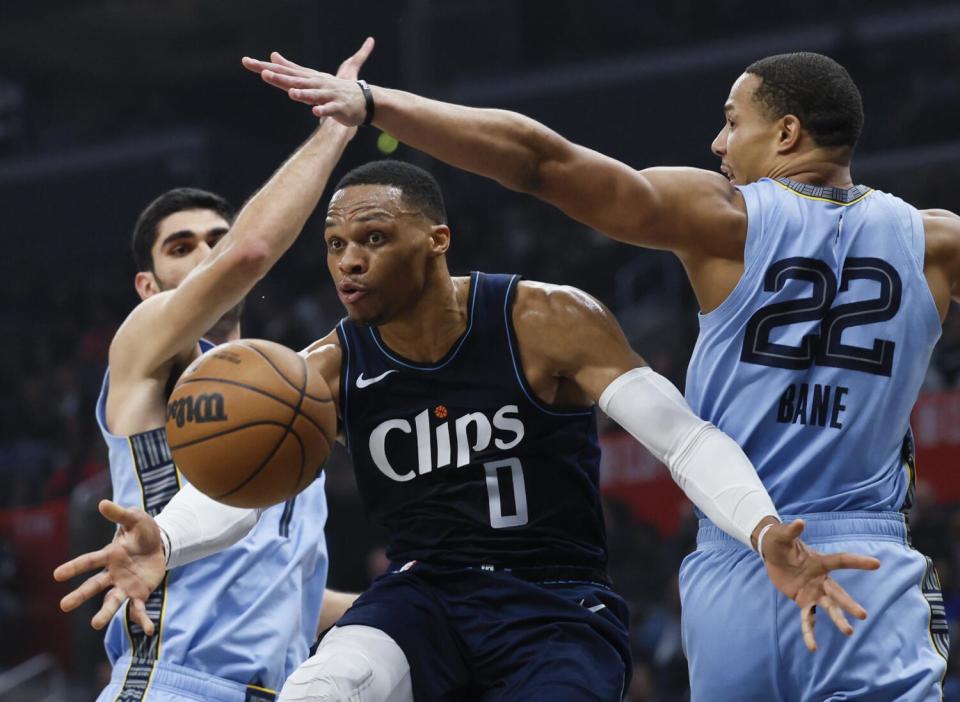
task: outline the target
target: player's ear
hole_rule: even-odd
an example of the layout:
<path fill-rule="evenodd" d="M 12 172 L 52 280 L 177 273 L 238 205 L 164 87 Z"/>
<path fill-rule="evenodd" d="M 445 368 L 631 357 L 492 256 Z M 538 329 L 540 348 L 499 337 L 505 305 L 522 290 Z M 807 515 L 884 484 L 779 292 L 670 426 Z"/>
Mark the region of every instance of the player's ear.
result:
<path fill-rule="evenodd" d="M 450 244 L 451 233 L 448 226 L 444 225 L 437 225 L 431 228 L 430 239 L 431 237 L 431 252 L 435 255 L 442 255 L 446 253 Z"/>
<path fill-rule="evenodd" d="M 160 287 L 153 272 L 141 271 L 135 275 L 135 287 L 140 298 L 144 300 L 161 291 Z"/>
<path fill-rule="evenodd" d="M 787 114 L 779 120 L 778 131 L 778 143 L 777 147 L 779 153 L 785 153 L 795 148 L 800 140 L 802 128 L 800 121 L 795 115 Z"/>

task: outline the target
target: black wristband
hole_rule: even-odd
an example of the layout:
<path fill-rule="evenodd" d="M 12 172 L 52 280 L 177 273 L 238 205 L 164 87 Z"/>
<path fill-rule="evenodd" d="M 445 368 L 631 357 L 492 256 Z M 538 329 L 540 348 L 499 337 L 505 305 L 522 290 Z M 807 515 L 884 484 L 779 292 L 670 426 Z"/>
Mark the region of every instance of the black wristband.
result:
<path fill-rule="evenodd" d="M 374 118 L 375 106 L 373 95 L 369 86 L 365 80 L 359 79 L 357 82 L 364 96 L 366 107 L 366 116 L 362 126 L 367 126 L 371 124 Z"/>

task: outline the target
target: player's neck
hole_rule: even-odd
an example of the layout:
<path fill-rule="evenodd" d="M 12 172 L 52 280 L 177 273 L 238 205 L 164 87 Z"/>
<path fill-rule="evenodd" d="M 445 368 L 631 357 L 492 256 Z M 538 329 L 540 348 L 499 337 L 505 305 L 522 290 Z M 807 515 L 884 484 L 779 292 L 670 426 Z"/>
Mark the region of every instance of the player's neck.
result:
<path fill-rule="evenodd" d="M 821 153 L 817 151 L 812 151 L 803 156 L 783 162 L 774 166 L 769 175 L 771 179 L 784 178 L 800 183 L 821 187 L 832 187 L 842 189 L 848 189 L 854 186 L 848 160 Z"/>
<path fill-rule="evenodd" d="M 452 278 L 445 267 L 435 275 L 431 276 L 423 294 L 414 308 L 407 313 L 377 328 L 382 339 L 395 352 L 415 362 L 430 363 L 442 359 L 466 329 L 468 318 L 468 303 L 470 288 L 470 278 Z"/>
<path fill-rule="evenodd" d="M 215 324 L 203 337 L 216 345 L 236 340 L 241 338 L 240 322 L 234 322 L 229 324 Z"/>

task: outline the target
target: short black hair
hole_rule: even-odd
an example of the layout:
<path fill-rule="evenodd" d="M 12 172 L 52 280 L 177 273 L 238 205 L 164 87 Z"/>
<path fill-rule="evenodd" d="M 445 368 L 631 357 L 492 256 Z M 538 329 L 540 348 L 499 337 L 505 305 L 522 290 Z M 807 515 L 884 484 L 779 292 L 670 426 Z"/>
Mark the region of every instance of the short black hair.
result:
<path fill-rule="evenodd" d="M 366 163 L 349 171 L 336 185 L 335 192 L 349 186 L 362 185 L 382 185 L 398 187 L 402 193 L 403 200 L 409 205 L 417 209 L 429 219 L 438 224 L 448 224 L 443 197 L 439 185 L 434 177 L 424 169 L 406 162 L 386 159 Z"/>
<path fill-rule="evenodd" d="M 864 118 L 862 99 L 858 88 L 845 68 L 829 57 L 811 52 L 797 52 L 766 57 L 749 65 L 744 71 L 759 77 L 762 81 L 754 96 L 771 118 L 778 119 L 788 114 L 795 115 L 817 145 L 825 147 L 844 146 L 852 148 L 856 145 L 862 129 Z"/>
<path fill-rule="evenodd" d="M 154 271 L 154 263 L 151 251 L 158 235 L 158 226 L 163 219 L 177 212 L 200 209 L 214 211 L 232 225 L 234 212 L 227 200 L 216 194 L 200 189 L 182 187 L 169 190 L 158 197 L 147 206 L 140 215 L 135 225 L 131 242 L 134 261 L 138 271 Z"/>

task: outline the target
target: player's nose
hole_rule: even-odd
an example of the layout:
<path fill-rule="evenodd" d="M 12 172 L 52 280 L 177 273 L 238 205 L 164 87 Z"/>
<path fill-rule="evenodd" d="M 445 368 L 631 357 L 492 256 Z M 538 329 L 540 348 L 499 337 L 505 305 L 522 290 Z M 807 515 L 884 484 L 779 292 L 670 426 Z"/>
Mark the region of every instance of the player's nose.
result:
<path fill-rule="evenodd" d="M 717 156 L 722 158 L 726 152 L 726 135 L 727 129 L 725 125 L 719 132 L 711 144 L 711 151 Z"/>
<path fill-rule="evenodd" d="M 366 259 L 360 247 L 356 246 L 352 244 L 348 244 L 343 253 L 339 258 L 338 263 L 339 270 L 344 274 L 353 275 L 361 274 L 366 271 L 367 265 Z"/>

